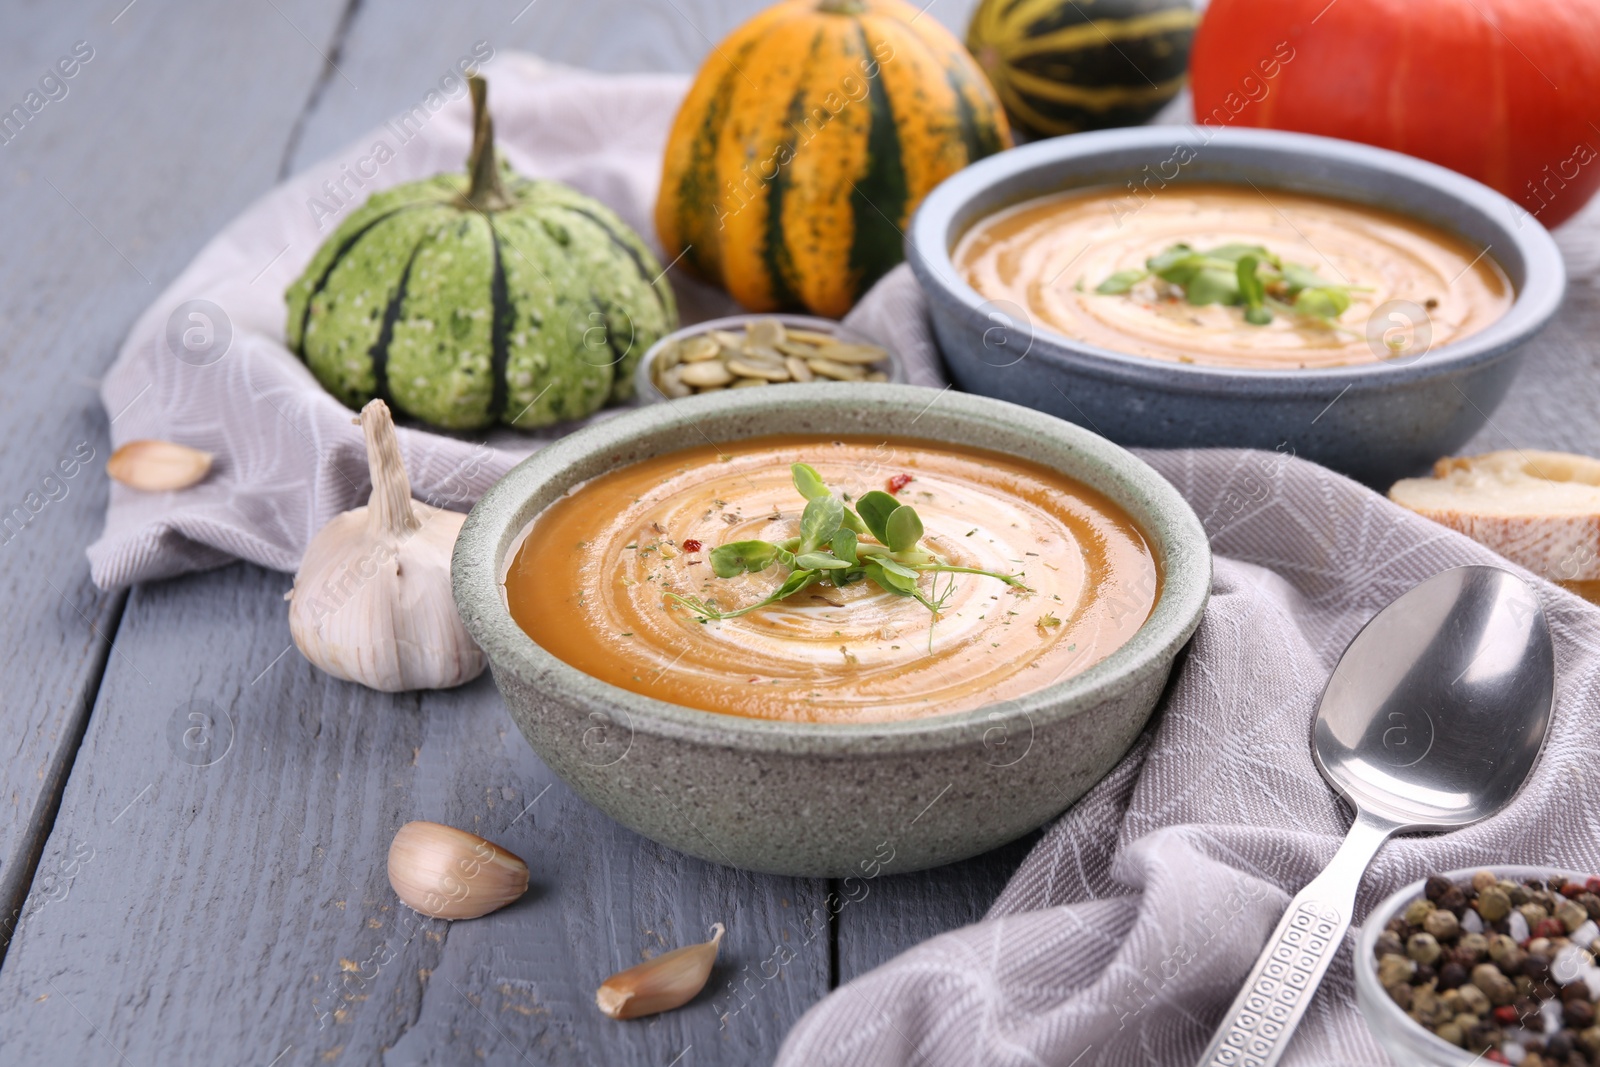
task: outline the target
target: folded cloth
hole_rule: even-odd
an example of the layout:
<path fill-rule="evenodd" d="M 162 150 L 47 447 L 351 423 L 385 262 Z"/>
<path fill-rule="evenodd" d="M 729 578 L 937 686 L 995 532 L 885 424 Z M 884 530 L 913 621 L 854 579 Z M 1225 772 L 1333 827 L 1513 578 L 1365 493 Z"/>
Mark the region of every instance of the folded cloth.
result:
<path fill-rule="evenodd" d="M 1116 769 L 1052 827 L 1027 858 L 982 922 L 929 940 L 838 989 L 804 1015 L 783 1046 L 779 1067 L 1040 1067 L 1186 1067 L 1197 1059 L 1291 897 L 1333 857 L 1349 818 L 1311 762 L 1308 728 L 1330 670 L 1355 632 L 1387 602 L 1443 568 L 1472 563 L 1508 565 L 1489 550 L 1400 508 L 1354 482 L 1291 456 L 1238 450 L 1141 453 L 1182 492 L 1203 519 L 1216 556 L 1213 599 L 1153 723 Z M 1393 838 L 1377 855 L 1357 900 L 1357 920 L 1388 894 L 1432 872 L 1497 862 L 1600 871 L 1600 776 L 1594 773 L 1593 739 L 1600 731 L 1600 609 L 1542 581 L 1538 583 L 1556 641 L 1558 704 L 1548 745 L 1527 787 L 1501 815 L 1443 836 Z M 1282 1062 L 1301 1067 L 1389 1062 L 1355 1009 L 1353 983 L 1352 935 L 1336 958 Z"/>

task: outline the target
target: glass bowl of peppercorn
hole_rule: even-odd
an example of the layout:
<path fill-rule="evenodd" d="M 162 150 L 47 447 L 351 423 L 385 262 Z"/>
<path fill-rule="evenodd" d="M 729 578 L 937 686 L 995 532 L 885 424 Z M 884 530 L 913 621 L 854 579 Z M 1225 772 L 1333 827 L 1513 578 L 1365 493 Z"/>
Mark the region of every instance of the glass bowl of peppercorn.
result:
<path fill-rule="evenodd" d="M 1501 866 L 1444 872 L 1403 888 L 1376 908 L 1364 924 L 1356 953 L 1355 977 L 1358 1004 L 1371 1029 L 1397 1063 L 1461 1067 L 1497 1062 L 1528 1067 L 1600 1067 L 1600 964 L 1600 877 L 1535 867 Z"/>

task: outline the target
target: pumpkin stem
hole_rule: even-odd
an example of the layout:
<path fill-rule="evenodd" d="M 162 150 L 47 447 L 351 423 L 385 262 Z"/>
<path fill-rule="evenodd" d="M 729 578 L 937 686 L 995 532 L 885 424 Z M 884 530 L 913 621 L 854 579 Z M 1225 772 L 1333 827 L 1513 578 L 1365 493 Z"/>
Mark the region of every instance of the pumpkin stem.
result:
<path fill-rule="evenodd" d="M 473 109 L 473 139 L 467 162 L 470 184 L 464 200 L 471 206 L 482 211 L 500 210 L 510 206 L 511 202 L 501 182 L 494 142 L 492 119 L 486 106 L 487 84 L 481 76 L 472 75 L 469 80 Z"/>
<path fill-rule="evenodd" d="M 866 4 L 861 0 L 821 0 L 818 4 L 818 10 L 824 13 L 846 15 L 855 15 L 863 13 L 866 9 Z"/>

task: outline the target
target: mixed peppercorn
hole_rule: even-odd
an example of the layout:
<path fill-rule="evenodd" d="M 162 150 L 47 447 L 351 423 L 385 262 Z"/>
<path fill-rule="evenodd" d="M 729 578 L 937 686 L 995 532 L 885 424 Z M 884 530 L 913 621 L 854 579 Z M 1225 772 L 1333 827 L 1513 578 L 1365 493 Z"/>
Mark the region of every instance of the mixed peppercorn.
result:
<path fill-rule="evenodd" d="M 1410 903 L 1377 937 L 1375 952 L 1379 981 L 1406 1015 L 1447 1042 L 1481 1054 L 1485 1061 L 1532 1067 L 1600 1067 L 1600 1027 L 1595 1024 L 1600 998 L 1600 971 L 1594 952 L 1600 952 L 1600 877 L 1579 881 L 1558 876 L 1515 883 L 1483 870 L 1463 885 L 1437 875 L 1427 880 L 1424 895 Z"/>

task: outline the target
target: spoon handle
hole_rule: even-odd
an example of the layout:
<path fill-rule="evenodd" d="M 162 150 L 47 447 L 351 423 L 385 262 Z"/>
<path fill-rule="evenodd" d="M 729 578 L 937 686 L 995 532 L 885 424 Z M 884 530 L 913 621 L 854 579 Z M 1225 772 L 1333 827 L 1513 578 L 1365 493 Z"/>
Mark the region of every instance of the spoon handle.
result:
<path fill-rule="evenodd" d="M 1349 926 L 1359 881 L 1377 850 L 1398 826 L 1360 811 L 1350 831 L 1328 867 L 1294 897 L 1200 1061 L 1198 1067 L 1272 1067 L 1279 1062 Z"/>

